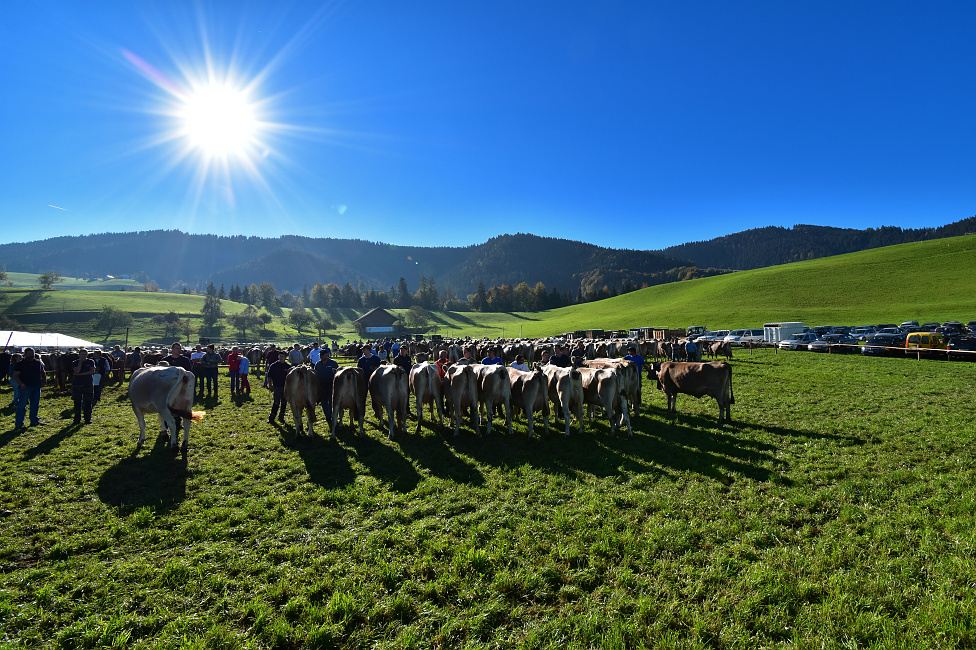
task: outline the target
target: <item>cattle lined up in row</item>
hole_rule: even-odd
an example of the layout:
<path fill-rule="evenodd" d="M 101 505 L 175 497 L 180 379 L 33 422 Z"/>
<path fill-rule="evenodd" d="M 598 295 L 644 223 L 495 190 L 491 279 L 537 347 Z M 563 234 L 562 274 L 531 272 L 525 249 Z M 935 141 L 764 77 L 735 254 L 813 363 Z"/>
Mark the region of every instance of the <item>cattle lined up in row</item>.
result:
<path fill-rule="evenodd" d="M 639 341 L 588 341 L 576 348 L 584 353 L 574 355 L 574 367 L 540 366 L 532 360 L 561 342 L 557 340 L 507 341 L 485 339 L 478 341 L 409 342 L 411 352 L 417 355 L 446 353 L 456 360 L 442 380 L 433 362 L 416 363 L 409 371 L 384 363 L 368 384 L 359 368 L 339 368 L 332 387 L 332 416 L 329 426 L 333 439 L 346 411 L 350 414 L 349 426 L 359 425 L 359 436 L 363 436 L 367 396 L 371 399 L 376 420 L 384 427 L 384 412 L 389 437 L 405 433 L 410 394 L 415 398 L 418 434 L 426 404 L 431 423 L 435 414 L 443 427 L 445 410 L 457 436 L 463 417 L 470 417 L 470 428 L 480 437 L 482 427 L 490 434 L 495 417 L 502 417 L 510 435 L 513 417 L 526 416 L 530 439 L 534 434 L 535 416 L 541 414 L 548 435 L 550 415 L 563 419 L 567 437 L 574 417 L 582 434 L 585 408 L 591 423 L 597 410 L 605 413 L 612 436 L 624 428 L 633 436 L 630 414 L 641 414 L 641 377 L 637 364 L 622 358 L 591 356 L 600 353 L 619 355 L 633 348 L 650 358 L 672 358 L 673 349 L 682 347 L 681 342 Z M 730 405 L 734 403 L 731 388 L 731 365 L 685 362 L 648 363 L 648 374 L 666 395 L 669 412 L 676 412 L 676 394 L 715 397 L 720 409 L 719 423 L 730 417 Z M 285 392 L 299 433 L 314 434 L 315 406 L 320 400 L 318 378 L 312 369 L 302 365 L 289 372 Z M 156 412 L 171 435 L 171 445 L 176 445 L 175 417 L 185 420 L 184 450 L 187 446 L 189 422 L 202 416 L 191 411 L 193 374 L 187 372 L 182 381 L 191 383 L 191 400 L 185 404 L 161 404 L 155 392 L 149 401 L 137 395 L 133 402 L 144 441 L 144 412 Z M 493 365 L 470 363 L 470 359 L 496 354 L 506 360 L 522 355 L 530 364 L 530 372 Z M 254 346 L 244 352 L 255 369 L 270 355 Z M 711 358 L 719 354 L 731 357 L 731 351 L 722 344 L 705 349 Z M 158 361 L 158 353 L 146 350 L 140 357 L 144 365 Z M 361 348 L 352 344 L 342 351 L 353 357 Z M 128 354 L 118 365 L 129 365 Z M 161 410 L 165 407 L 170 415 L 169 421 Z"/>

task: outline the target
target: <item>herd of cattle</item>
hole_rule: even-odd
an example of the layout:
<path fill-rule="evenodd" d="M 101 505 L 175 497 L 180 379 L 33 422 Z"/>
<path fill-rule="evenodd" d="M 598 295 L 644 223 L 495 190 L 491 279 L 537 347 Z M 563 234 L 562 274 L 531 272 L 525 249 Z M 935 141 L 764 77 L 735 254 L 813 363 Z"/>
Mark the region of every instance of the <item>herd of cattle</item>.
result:
<path fill-rule="evenodd" d="M 641 377 L 637 362 L 620 358 L 632 346 L 647 360 L 647 375 L 666 395 L 668 412 L 675 412 L 676 394 L 683 393 L 697 397 L 712 396 L 719 405 L 719 423 L 731 416 L 730 407 L 734 402 L 731 365 L 726 362 L 667 361 L 672 351 L 656 341 L 626 341 L 587 342 L 571 368 L 536 363 L 543 350 L 552 349 L 557 341 L 462 340 L 437 342 L 409 342 L 411 355 L 418 360 L 409 370 L 384 362 L 366 382 L 362 369 L 351 365 L 338 368 L 331 389 L 332 417 L 329 436 L 333 439 L 347 412 L 350 425 L 362 438 L 368 397 L 376 420 L 391 438 L 405 431 L 411 395 L 419 434 L 426 410 L 443 428 L 445 412 L 457 436 L 463 419 L 469 418 L 471 428 L 479 438 L 483 426 L 490 435 L 495 417 L 502 418 L 510 435 L 513 418 L 525 414 L 529 438 L 533 438 L 536 418 L 541 417 L 545 432 L 549 432 L 551 413 L 563 420 L 567 437 L 574 417 L 582 434 L 585 408 L 592 424 L 595 410 L 602 409 L 613 437 L 624 427 L 632 437 L 630 414 L 641 414 Z M 195 377 L 181 368 L 153 365 L 161 352 L 144 353 L 141 367 L 133 369 L 128 392 L 140 426 L 140 445 L 145 439 L 144 413 L 157 412 L 164 432 L 168 430 L 172 449 L 178 446 L 178 427 L 184 429 L 182 450 L 187 450 L 191 422 L 201 419 L 204 413 L 192 411 Z M 311 434 L 323 396 L 318 377 L 310 364 L 295 365 L 287 375 L 284 393 L 299 435 Z M 531 367 L 528 372 L 505 366 L 468 362 L 463 349 L 470 347 L 474 360 L 496 349 L 507 363 L 522 354 Z M 259 370 L 271 347 L 252 347 L 246 351 L 255 372 Z M 445 350 L 451 362 L 442 378 L 435 363 L 431 360 Z M 349 345 L 339 350 L 339 355 L 355 359 L 361 353 L 360 345 Z"/>

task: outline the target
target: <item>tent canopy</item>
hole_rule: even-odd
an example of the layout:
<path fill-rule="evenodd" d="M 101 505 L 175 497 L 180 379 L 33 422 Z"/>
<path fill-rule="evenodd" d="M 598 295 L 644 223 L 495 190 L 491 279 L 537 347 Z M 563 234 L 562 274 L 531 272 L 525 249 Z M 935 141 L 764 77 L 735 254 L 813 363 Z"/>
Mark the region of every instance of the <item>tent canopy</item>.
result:
<path fill-rule="evenodd" d="M 79 347 L 92 348 L 103 348 L 101 344 L 83 340 L 78 338 L 57 333 L 33 333 L 29 332 L 0 330 L 0 346 L 22 348 L 26 347 L 39 348 L 75 348 Z"/>

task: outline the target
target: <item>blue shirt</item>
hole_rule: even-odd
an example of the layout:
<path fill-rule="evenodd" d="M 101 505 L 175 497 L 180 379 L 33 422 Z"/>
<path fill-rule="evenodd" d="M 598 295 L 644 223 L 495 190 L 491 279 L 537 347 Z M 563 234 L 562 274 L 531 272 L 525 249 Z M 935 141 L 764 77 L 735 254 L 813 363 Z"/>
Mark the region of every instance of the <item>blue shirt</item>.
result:
<path fill-rule="evenodd" d="M 502 359 L 498 357 L 491 358 L 486 356 L 481 363 L 485 365 L 504 365 Z"/>
<path fill-rule="evenodd" d="M 644 358 L 638 354 L 634 355 L 629 354 L 623 357 L 624 361 L 625 360 L 633 361 L 638 367 L 638 372 L 641 373 L 643 366 L 645 362 Z"/>

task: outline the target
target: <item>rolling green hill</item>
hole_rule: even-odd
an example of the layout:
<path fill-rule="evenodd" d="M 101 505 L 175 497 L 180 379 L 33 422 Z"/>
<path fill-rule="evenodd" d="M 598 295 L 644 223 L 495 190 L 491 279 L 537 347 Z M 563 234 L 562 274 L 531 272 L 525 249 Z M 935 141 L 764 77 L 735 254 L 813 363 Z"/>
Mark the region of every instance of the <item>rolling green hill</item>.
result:
<path fill-rule="evenodd" d="M 586 328 L 617 329 L 656 325 L 678 327 L 699 323 L 711 328 L 758 327 L 769 321 L 801 321 L 808 324 L 861 324 L 909 320 L 930 321 L 960 320 L 964 322 L 976 317 L 976 277 L 973 272 L 976 255 L 976 234 L 958 237 L 905 244 L 820 259 L 652 287 L 599 302 L 540 312 L 495 314 L 471 312 L 432 312 L 434 332 L 449 335 L 538 337 Z M 92 330 L 91 321 L 105 303 L 133 312 L 138 324 L 130 334 L 130 344 L 159 339 L 161 332 L 148 321 L 153 314 L 171 311 L 198 317 L 204 298 L 200 296 L 141 292 L 38 291 L 3 289 L 8 299 L 1 306 L 3 313 L 32 331 L 55 331 L 100 341 L 103 335 Z M 329 315 L 343 335 L 352 333 L 351 321 L 358 316 L 353 310 L 313 310 L 316 316 Z M 266 334 L 288 340 L 298 337 L 294 329 L 277 320 Z M 244 309 L 244 305 L 223 300 L 223 310 L 229 313 Z M 224 339 L 233 341 L 237 335 L 225 326 Z"/>

